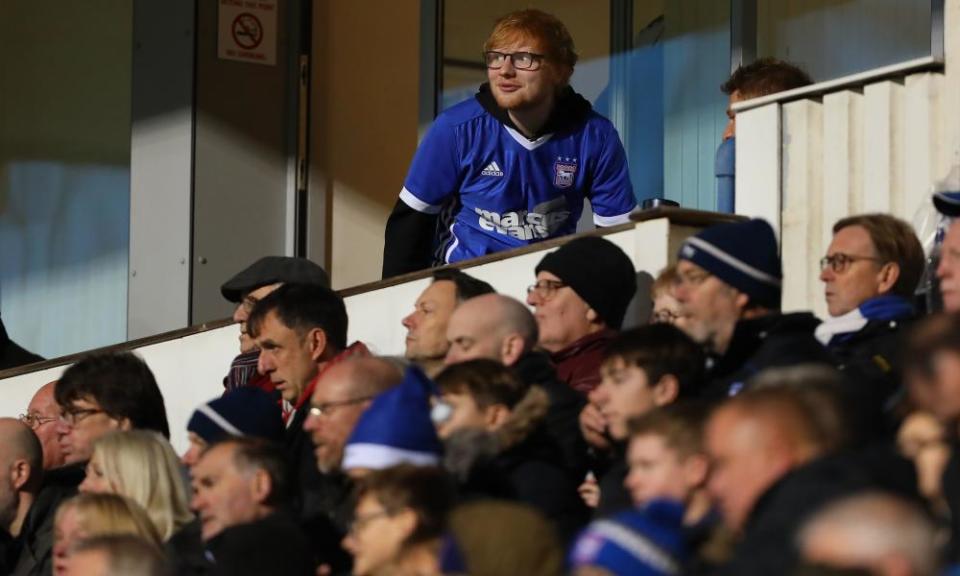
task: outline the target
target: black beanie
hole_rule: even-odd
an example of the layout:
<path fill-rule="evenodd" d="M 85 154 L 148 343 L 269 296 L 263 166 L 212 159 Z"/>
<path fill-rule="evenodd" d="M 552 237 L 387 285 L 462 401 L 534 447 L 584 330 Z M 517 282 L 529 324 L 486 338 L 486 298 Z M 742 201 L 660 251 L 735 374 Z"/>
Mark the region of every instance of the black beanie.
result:
<path fill-rule="evenodd" d="M 636 291 L 636 272 L 630 259 L 618 246 L 600 236 L 587 236 L 572 240 L 555 251 L 546 255 L 535 268 L 536 273 L 543 271 L 551 273 L 572 289 L 595 311 L 608 327 L 617 329 L 621 327 L 626 310 Z"/>

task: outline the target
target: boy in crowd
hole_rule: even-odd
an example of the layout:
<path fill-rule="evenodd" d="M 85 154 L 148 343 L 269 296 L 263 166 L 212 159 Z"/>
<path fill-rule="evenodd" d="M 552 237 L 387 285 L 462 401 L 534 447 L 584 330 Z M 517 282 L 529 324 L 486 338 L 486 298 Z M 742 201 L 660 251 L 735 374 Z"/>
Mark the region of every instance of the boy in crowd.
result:
<path fill-rule="evenodd" d="M 627 453 L 628 473 L 624 483 L 635 506 L 644 505 L 656 499 L 666 498 L 683 503 L 685 507 L 684 524 L 689 527 L 700 523 L 710 511 L 710 498 L 706 491 L 706 484 L 709 462 L 702 446 L 704 411 L 695 405 L 674 405 L 652 411 L 629 422 L 630 438 Z"/>
<path fill-rule="evenodd" d="M 610 343 L 601 366 L 602 382 L 589 396 L 590 403 L 583 410 L 580 417 L 581 429 L 587 441 L 596 451 L 595 476 L 587 479 L 580 489 L 585 501 L 597 508 L 597 514 L 602 516 L 631 505 L 623 484 L 628 469 L 623 458 L 628 436 L 628 421 L 658 408 L 695 395 L 703 377 L 704 364 L 702 350 L 687 336 L 671 324 L 654 324 L 624 332 Z"/>
<path fill-rule="evenodd" d="M 450 366 L 438 375 L 436 381 L 442 396 L 434 408 L 434 420 L 445 445 L 445 465 L 459 479 L 463 494 L 516 500 L 533 506 L 554 522 L 563 540 L 571 538 L 587 519 L 588 513 L 576 496 L 577 478 L 561 462 L 559 445 L 547 431 L 545 419 L 549 404 L 549 397 L 540 387 L 527 385 L 499 362 L 486 359 L 476 359 Z"/>

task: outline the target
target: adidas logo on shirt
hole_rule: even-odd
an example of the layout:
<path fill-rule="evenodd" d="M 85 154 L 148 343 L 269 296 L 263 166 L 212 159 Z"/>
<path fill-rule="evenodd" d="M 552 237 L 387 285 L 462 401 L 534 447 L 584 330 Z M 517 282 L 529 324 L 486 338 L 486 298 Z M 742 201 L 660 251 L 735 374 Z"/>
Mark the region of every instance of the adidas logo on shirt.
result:
<path fill-rule="evenodd" d="M 503 177 L 504 174 L 499 166 L 496 161 L 492 161 L 482 170 L 481 174 L 485 176 Z"/>

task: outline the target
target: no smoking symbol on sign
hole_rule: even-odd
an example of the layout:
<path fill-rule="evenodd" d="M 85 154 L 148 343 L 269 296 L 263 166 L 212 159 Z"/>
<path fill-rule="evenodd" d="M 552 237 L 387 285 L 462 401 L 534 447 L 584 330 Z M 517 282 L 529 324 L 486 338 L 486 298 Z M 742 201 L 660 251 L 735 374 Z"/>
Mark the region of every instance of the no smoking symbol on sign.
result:
<path fill-rule="evenodd" d="M 255 15 L 248 13 L 241 13 L 233 20 L 232 27 L 232 36 L 235 43 L 242 48 L 249 50 L 257 48 L 261 43 L 263 39 L 263 29 L 259 20 Z"/>

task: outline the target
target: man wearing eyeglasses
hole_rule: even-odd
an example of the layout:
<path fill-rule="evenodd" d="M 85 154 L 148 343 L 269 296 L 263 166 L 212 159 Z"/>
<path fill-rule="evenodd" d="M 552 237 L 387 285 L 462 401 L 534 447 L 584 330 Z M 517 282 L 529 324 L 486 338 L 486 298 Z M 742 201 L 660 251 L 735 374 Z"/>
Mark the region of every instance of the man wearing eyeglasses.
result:
<path fill-rule="evenodd" d="M 60 416 L 60 410 L 55 400 L 54 393 L 55 381 L 44 385 L 35 393 L 28 406 L 26 413 L 20 416 L 20 421 L 32 429 L 41 442 L 43 453 L 43 470 L 50 470 L 61 466 L 66 462 L 60 447 L 56 424 Z"/>
<path fill-rule="evenodd" d="M 821 269 L 820 279 L 824 282 L 826 303 L 830 317 L 817 327 L 815 335 L 836 357 L 839 367 L 851 376 L 848 388 L 857 395 L 856 402 L 861 414 L 871 416 L 866 425 L 882 426 L 882 415 L 900 387 L 900 353 L 902 328 L 914 318 L 913 296 L 924 267 L 924 254 L 918 239 L 910 224 L 887 214 L 863 214 L 840 219 L 833 227 L 833 237 L 826 254 L 820 261 Z"/>
<path fill-rule="evenodd" d="M 318 386 L 313 393 L 303 428 L 311 439 L 317 467 L 330 482 L 321 505 L 322 517 L 311 521 L 308 531 L 312 533 L 323 532 L 314 527 L 319 524 L 331 527 L 337 533 L 317 545 L 332 546 L 333 550 L 325 552 L 336 574 L 349 564 L 349 556 L 343 554 L 337 545 L 347 533 L 352 509 L 351 491 L 354 486 L 341 469 L 345 446 L 361 416 L 378 394 L 400 383 L 403 375 L 397 365 L 381 358 L 354 357 L 332 366 L 324 375 L 322 386 Z"/>
<path fill-rule="evenodd" d="M 590 200 L 598 227 L 625 223 L 636 206 L 622 144 L 612 124 L 593 110 L 590 103 L 568 86 L 577 60 L 572 38 L 561 21 L 541 11 L 529 9 L 514 12 L 499 19 L 485 45 L 483 57 L 488 79 L 476 96 L 440 114 L 417 151 L 385 231 L 383 274 L 384 278 L 435 265 L 450 263 L 517 247 L 575 232 L 585 198 Z"/>
<path fill-rule="evenodd" d="M 66 464 L 80 467 L 91 458 L 95 441 L 112 431 L 136 429 L 153 430 L 169 439 L 169 429 L 163 396 L 150 369 L 142 359 L 129 352 L 113 353 L 108 352 L 89 354 L 66 370 L 54 388 L 54 395 L 62 415 L 56 424 L 59 442 Z"/>
<path fill-rule="evenodd" d="M 708 400 L 717 401 L 742 391 L 750 377 L 767 368 L 809 363 L 833 363 L 831 356 L 812 335 L 819 322 L 810 312 L 782 314 L 780 310 L 783 275 L 777 242 L 773 229 L 765 220 L 754 220 L 712 226 L 685 240 L 678 254 L 676 295 L 683 319 L 681 327 L 693 340 L 704 346 L 709 356 L 708 382 L 702 393 Z"/>

